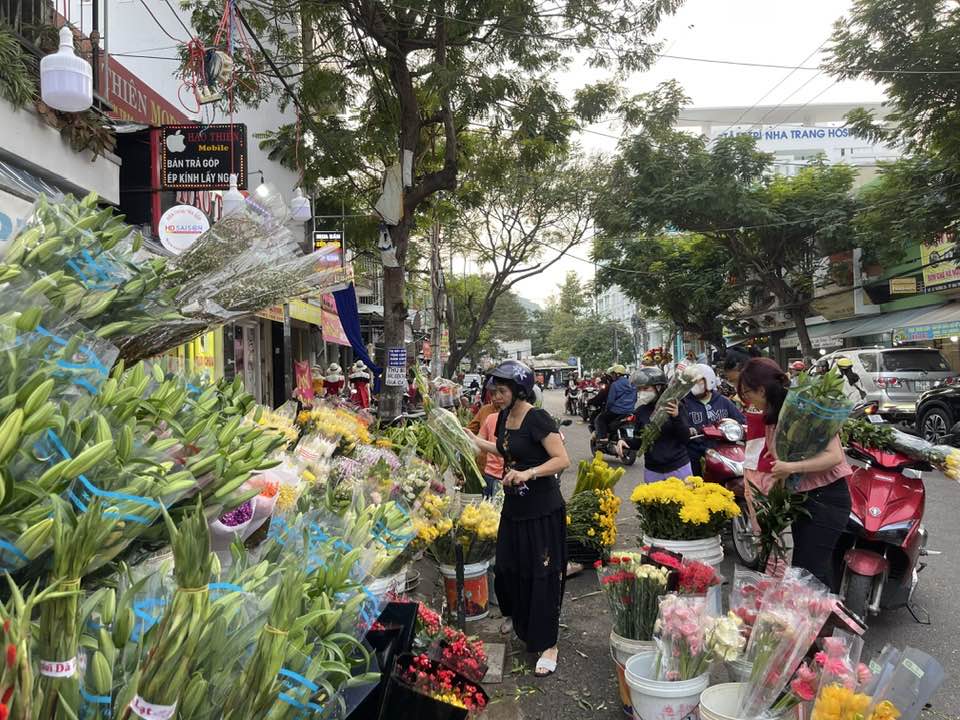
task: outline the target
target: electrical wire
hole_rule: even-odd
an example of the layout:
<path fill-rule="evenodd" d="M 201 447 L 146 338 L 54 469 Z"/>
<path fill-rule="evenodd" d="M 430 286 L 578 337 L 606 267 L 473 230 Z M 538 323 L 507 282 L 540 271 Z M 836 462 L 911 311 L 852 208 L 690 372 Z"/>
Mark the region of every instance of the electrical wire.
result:
<path fill-rule="evenodd" d="M 165 3 L 177 20 L 186 33 L 189 38 L 193 38 L 194 34 L 191 29 L 187 26 L 179 14 L 174 8 L 170 2 L 170 0 L 164 0 Z"/>
<path fill-rule="evenodd" d="M 184 45 L 186 41 L 182 41 L 170 34 L 162 23 L 157 18 L 144 0 L 140 0 L 140 2 L 143 7 L 148 13 L 158 27 L 167 37 L 175 42 L 179 45 Z"/>

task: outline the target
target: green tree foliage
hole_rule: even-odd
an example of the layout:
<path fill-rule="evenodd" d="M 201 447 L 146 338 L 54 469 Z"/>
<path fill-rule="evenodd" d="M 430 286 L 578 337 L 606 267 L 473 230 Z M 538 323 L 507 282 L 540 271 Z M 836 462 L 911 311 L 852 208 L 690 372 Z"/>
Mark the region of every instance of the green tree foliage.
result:
<path fill-rule="evenodd" d="M 371 207 L 378 196 L 382 171 L 408 155 L 413 158 L 412 183 L 403 196 L 402 221 L 389 229 L 401 266 L 384 270 L 385 345 L 403 346 L 406 312 L 404 283 L 411 235 L 440 194 L 456 190 L 463 164 L 464 135 L 480 124 L 514 141 L 539 140 L 523 149 L 534 156 L 544 146 L 565 144 L 576 121 L 567 102 L 549 78 L 577 60 L 622 73 L 648 68 L 656 49 L 647 40 L 664 14 L 673 12 L 682 0 L 586 0 L 557 5 L 530 0 L 300 0 L 265 0 L 241 5 L 242 18 L 269 47 L 269 59 L 292 87 L 298 103 L 299 124 L 278 129 L 267 141 L 274 153 L 303 170 L 308 189 L 321 188 L 333 196 L 352 193 Z M 240 97 L 247 103 L 274 102 L 281 80 L 259 52 L 254 58 L 262 74 L 273 73 L 268 82 L 252 83 Z M 201 37 L 213 37 L 224 3 L 207 0 L 187 0 Z M 386 417 L 399 413 L 400 390 L 388 388 L 380 407 Z M 308 159 L 290 149 L 302 137 Z"/>
<path fill-rule="evenodd" d="M 527 313 L 513 292 L 507 290 L 498 296 L 486 322 L 482 324 L 475 340 L 469 348 L 460 347 L 456 367 L 463 358 L 469 358 L 473 367 L 478 366 L 480 357 L 485 354 L 496 359 L 499 355 L 498 341 L 525 339 L 528 325 Z M 471 335 L 484 308 L 490 283 L 490 276 L 472 274 L 449 278 L 446 287 L 454 305 L 454 313 L 451 344 Z"/>
<path fill-rule="evenodd" d="M 735 265 L 729 252 L 713 241 L 700 235 L 672 234 L 647 238 L 637 237 L 619 242 L 604 236 L 595 241 L 594 256 L 599 262 L 598 280 L 606 286 L 619 285 L 626 295 L 644 307 L 653 309 L 684 331 L 692 333 L 722 347 L 724 324 L 732 321 L 732 308 L 744 292 L 735 282 Z"/>
<path fill-rule="evenodd" d="M 757 150 L 752 136 L 723 137 L 714 142 L 674 129 L 675 112 L 687 102 L 675 84 L 667 84 L 633 101 L 635 115 L 644 130 L 622 141 L 618 155 L 610 169 L 607 192 L 601 194 L 595 213 L 606 257 L 623 257 L 640 238 L 655 238 L 669 232 L 696 233 L 728 254 L 739 287 L 775 298 L 778 308 L 792 312 L 805 353 L 813 354 L 805 323 L 813 293 L 814 279 L 825 255 L 852 247 L 854 240 L 851 225 L 856 206 L 851 190 L 855 172 L 847 166 L 815 163 L 791 177 L 768 176 L 772 156 Z"/>
<path fill-rule="evenodd" d="M 960 65 L 960 7 L 952 0 L 855 0 L 846 16 L 836 23 L 827 68 L 837 78 L 867 78 L 883 86 L 890 103 L 891 113 L 882 125 L 871 113 L 861 108 L 848 115 L 852 128 L 860 134 L 939 157 L 955 166 L 960 162 L 960 82 L 954 73 Z"/>

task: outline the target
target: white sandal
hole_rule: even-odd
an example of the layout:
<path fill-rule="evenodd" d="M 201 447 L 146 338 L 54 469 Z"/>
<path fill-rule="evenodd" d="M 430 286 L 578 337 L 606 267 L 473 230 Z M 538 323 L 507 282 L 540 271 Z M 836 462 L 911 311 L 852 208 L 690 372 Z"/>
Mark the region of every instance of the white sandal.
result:
<path fill-rule="evenodd" d="M 538 660 L 535 667 L 535 677 L 542 678 L 548 677 L 555 673 L 557 669 L 557 661 L 546 658 L 542 656 Z"/>
<path fill-rule="evenodd" d="M 510 635 L 513 631 L 513 623 L 512 618 L 506 617 L 499 627 L 500 634 L 505 635 Z"/>

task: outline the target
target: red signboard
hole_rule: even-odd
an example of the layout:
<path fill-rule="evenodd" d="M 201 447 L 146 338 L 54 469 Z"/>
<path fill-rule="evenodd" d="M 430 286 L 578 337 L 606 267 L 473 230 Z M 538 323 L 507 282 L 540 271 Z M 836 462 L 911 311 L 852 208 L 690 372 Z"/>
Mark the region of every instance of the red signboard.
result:
<path fill-rule="evenodd" d="M 309 363 L 305 361 L 295 361 L 294 366 L 297 387 L 300 398 L 308 403 L 312 403 L 314 399 L 312 371 Z"/>
<path fill-rule="evenodd" d="M 116 108 L 110 116 L 115 119 L 141 123 L 157 127 L 167 124 L 186 122 L 190 120 L 187 115 L 151 88 L 115 59 L 111 57 L 109 61 L 109 80 L 107 89 L 110 103 Z"/>

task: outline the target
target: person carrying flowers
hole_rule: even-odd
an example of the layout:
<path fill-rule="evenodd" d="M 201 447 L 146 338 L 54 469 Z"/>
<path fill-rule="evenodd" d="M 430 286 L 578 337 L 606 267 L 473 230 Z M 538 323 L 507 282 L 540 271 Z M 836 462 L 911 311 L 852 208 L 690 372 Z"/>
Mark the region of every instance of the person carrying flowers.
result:
<path fill-rule="evenodd" d="M 746 419 L 735 403 L 721 394 L 718 389 L 718 379 L 714 371 L 709 365 L 699 364 L 698 368 L 703 376 L 694 386 L 690 393 L 681 401 L 681 411 L 685 414 L 692 434 L 701 436 L 704 427 L 716 424 L 725 419 L 732 419 L 744 425 Z M 688 449 L 691 465 L 696 474 L 701 474 L 703 469 L 703 460 L 707 451 L 714 443 L 702 436 L 690 440 Z"/>
<path fill-rule="evenodd" d="M 688 450 L 690 431 L 685 414 L 681 413 L 678 402 L 667 403 L 667 419 L 656 439 L 644 455 L 644 481 L 648 483 L 660 481 L 672 476 L 685 477 L 693 475 Z M 619 440 L 617 448 L 621 456 L 628 446 L 636 451 L 642 447 L 644 427 L 649 424 L 660 397 L 668 385 L 667 376 L 657 367 L 643 367 L 632 375 L 631 382 L 637 389 L 637 406 L 634 411 L 635 430 L 632 438 Z"/>
<path fill-rule="evenodd" d="M 838 434 L 831 439 L 825 450 L 805 460 L 790 462 L 778 460 L 774 440 L 780 415 L 790 387 L 790 379 L 777 363 L 767 358 L 754 358 L 747 363 L 739 377 L 739 395 L 748 405 L 763 414 L 764 427 L 763 445 L 756 463 L 745 462 L 746 492 L 751 503 L 754 488 L 766 494 L 777 483 L 782 483 L 792 476 L 800 476 L 796 489 L 803 497 L 803 513 L 792 522 L 793 552 L 792 565 L 809 571 L 829 588 L 836 590 L 839 584 L 836 547 L 846 527 L 851 509 L 851 501 L 846 478 L 852 474 L 852 468 L 847 464 Z"/>
<path fill-rule="evenodd" d="M 495 443 L 472 436 L 480 450 L 502 456 L 505 472 L 502 482 L 505 494 L 497 540 L 495 590 L 500 608 L 506 620 L 501 628 L 504 633 L 514 631 L 531 653 L 541 653 L 535 672 L 539 678 L 556 672 L 558 653 L 557 644 L 566 565 L 566 506 L 561 494 L 558 474 L 570 464 L 556 421 L 544 410 L 533 407 L 534 391 L 534 372 L 522 362 L 508 359 L 490 373 L 494 381 L 494 393 L 504 406 L 497 416 Z"/>

